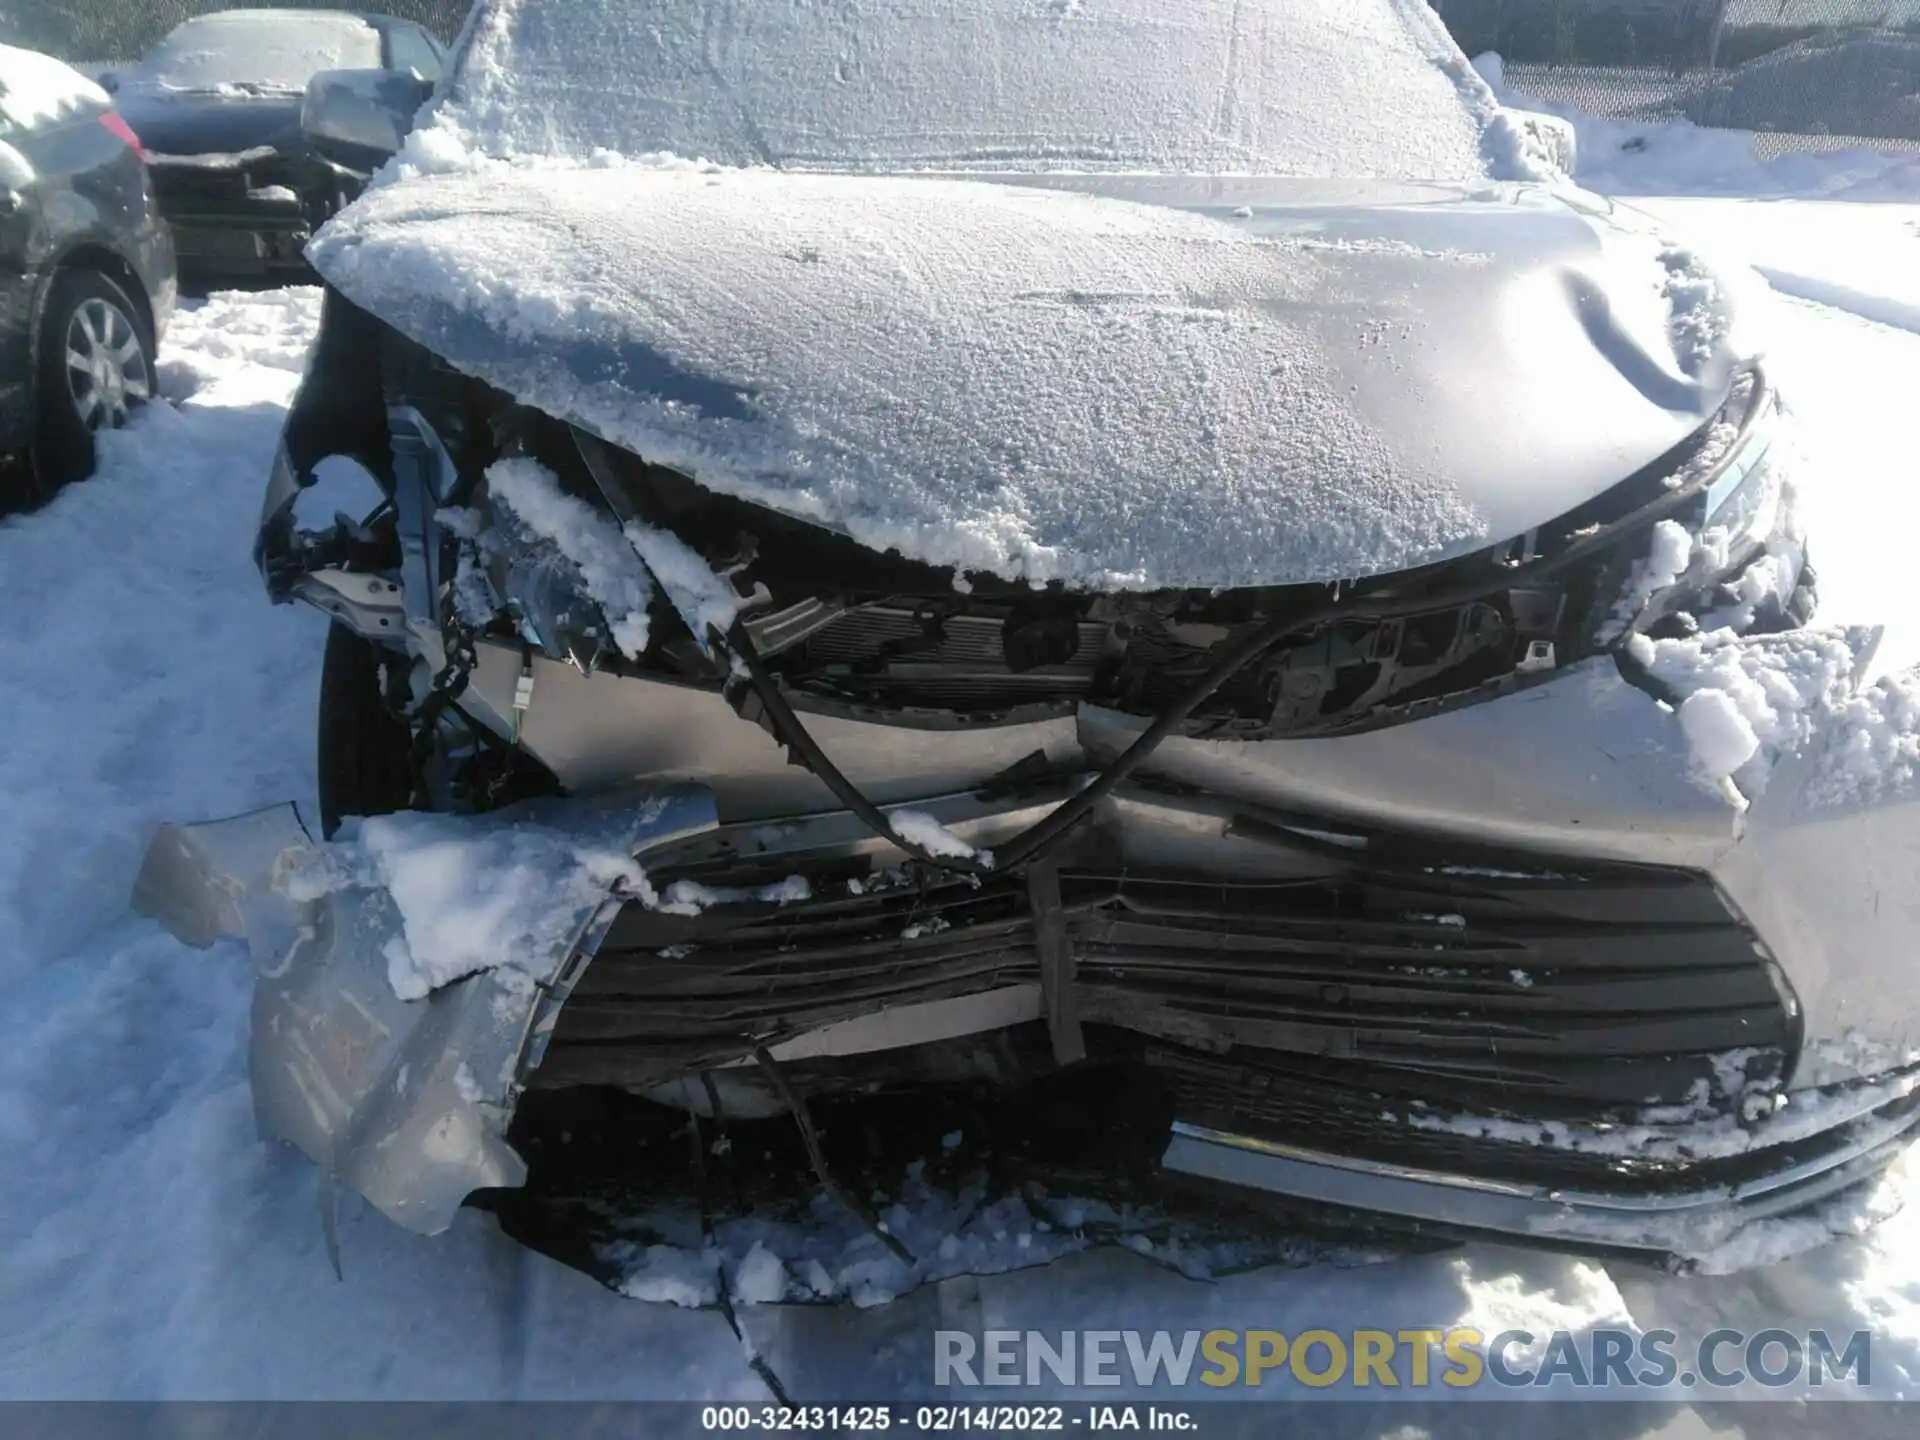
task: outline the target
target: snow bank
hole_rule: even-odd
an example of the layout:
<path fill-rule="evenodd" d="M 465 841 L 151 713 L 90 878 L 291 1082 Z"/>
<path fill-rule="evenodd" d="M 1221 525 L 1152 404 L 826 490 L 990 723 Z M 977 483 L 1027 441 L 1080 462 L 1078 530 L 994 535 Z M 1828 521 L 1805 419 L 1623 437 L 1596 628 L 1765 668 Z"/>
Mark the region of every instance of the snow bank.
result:
<path fill-rule="evenodd" d="M 1490 114 L 1454 43 L 1421 0 L 946 0 L 942 3 L 855 0 L 830 7 L 770 6 L 751 0 L 485 0 L 472 16 L 447 94 L 428 118 L 410 159 L 464 167 L 479 155 L 586 158 L 601 150 L 633 157 L 658 152 L 731 165 L 833 170 L 992 169 L 1277 174 L 1431 179 L 1487 176 L 1512 143 L 1498 139 L 1483 153 Z"/>
<path fill-rule="evenodd" d="M 1854 149 L 1788 152 L 1764 161 L 1756 154 L 1752 132 L 1707 128 L 1689 121 L 1639 121 L 1599 119 L 1570 106 L 1525 95 L 1508 85 L 1499 55 L 1476 56 L 1472 64 L 1505 104 L 1559 116 L 1575 125 L 1577 149 L 1576 181 L 1585 188 L 1609 195 L 1803 196 L 1853 200 L 1920 200 L 1920 155 Z"/>
<path fill-rule="evenodd" d="M 402 917 L 405 939 L 388 946 L 388 979 L 401 999 L 416 1000 L 467 975 L 513 968 L 545 981 L 577 940 L 577 918 L 620 889 L 651 902 L 652 890 L 619 835 L 632 832 L 632 817 L 609 818 L 598 832 L 569 831 L 515 819 L 408 813 L 362 820 L 338 841 L 313 853 L 280 882 L 290 899 L 308 901 L 349 886 L 388 889 Z"/>
<path fill-rule="evenodd" d="M 108 94 L 100 86 L 63 63 L 36 52 L 0 44 L 0 116 L 21 127 L 57 120 L 84 107 L 106 108 L 111 102 Z"/>

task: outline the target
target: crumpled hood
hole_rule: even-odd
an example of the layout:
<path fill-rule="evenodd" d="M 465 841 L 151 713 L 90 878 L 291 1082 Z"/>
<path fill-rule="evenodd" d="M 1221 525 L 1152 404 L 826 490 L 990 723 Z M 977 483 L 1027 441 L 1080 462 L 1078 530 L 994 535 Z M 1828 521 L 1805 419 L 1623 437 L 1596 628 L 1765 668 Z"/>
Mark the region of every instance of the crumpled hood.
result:
<path fill-rule="evenodd" d="M 704 484 L 933 564 L 1088 587 L 1232 587 L 1354 578 L 1453 557 L 1549 522 L 1653 460 L 1707 420 L 1727 393 L 1733 355 L 1725 288 L 1689 254 L 1608 214 L 1603 201 L 1527 188 L 1167 177 L 864 177 L 622 166 L 508 169 L 410 178 L 375 189 L 316 238 L 309 257 L 346 296 L 472 375 Z"/>
<path fill-rule="evenodd" d="M 231 155 L 267 147 L 285 151 L 305 149 L 301 123 L 302 95 L 231 96 L 130 88 L 117 97 L 117 104 L 150 153 L 165 156 Z"/>

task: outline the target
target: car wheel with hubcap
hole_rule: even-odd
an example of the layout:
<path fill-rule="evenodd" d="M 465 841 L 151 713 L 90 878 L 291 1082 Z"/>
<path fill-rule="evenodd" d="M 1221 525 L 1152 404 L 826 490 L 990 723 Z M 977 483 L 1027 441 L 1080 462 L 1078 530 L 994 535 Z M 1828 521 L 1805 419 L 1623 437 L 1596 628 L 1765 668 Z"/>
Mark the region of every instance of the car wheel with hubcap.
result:
<path fill-rule="evenodd" d="M 154 338 L 144 313 L 111 278 L 94 271 L 72 270 L 58 276 L 46 303 L 40 336 L 38 383 L 38 428 L 33 457 L 41 498 L 49 497 L 61 486 L 90 474 L 94 466 L 96 433 L 125 426 L 133 411 L 155 394 Z"/>

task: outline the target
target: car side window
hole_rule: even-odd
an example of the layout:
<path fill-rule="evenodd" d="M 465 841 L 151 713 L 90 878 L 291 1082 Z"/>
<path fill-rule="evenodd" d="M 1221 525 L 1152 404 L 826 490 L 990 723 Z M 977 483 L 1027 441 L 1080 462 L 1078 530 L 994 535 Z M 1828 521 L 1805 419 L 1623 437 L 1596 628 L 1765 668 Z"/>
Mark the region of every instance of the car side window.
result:
<path fill-rule="evenodd" d="M 404 24 L 395 26 L 388 31 L 390 68 L 400 71 L 411 71 L 427 82 L 437 82 L 441 75 L 442 63 L 439 51 L 426 33 L 415 26 Z"/>

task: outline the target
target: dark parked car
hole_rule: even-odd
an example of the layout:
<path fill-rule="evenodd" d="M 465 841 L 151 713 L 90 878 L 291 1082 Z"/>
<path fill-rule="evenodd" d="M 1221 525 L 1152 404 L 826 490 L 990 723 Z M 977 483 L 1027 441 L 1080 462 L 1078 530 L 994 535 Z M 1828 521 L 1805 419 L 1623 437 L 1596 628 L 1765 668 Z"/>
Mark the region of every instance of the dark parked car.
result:
<path fill-rule="evenodd" d="M 145 142 L 163 212 L 175 228 L 184 272 L 225 276 L 300 273 L 303 247 L 314 229 L 361 190 L 377 155 L 315 148 L 302 124 L 311 84 L 323 98 L 334 85 L 365 91 L 396 87 L 407 93 L 402 109 L 407 114 L 424 102 L 441 71 L 445 52 L 436 38 L 416 24 L 384 16 L 341 11 L 252 9 L 202 15 L 175 28 L 132 69 L 103 77 Z"/>
<path fill-rule="evenodd" d="M 176 290 L 173 243 L 158 213 L 136 136 L 99 87 L 54 59 L 0 45 L 0 446 L 10 507 L 35 503 L 61 484 L 91 472 L 94 431 L 119 426 L 153 391 L 156 342 L 174 303 Z"/>

